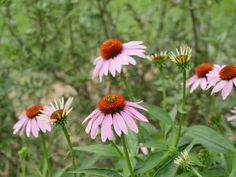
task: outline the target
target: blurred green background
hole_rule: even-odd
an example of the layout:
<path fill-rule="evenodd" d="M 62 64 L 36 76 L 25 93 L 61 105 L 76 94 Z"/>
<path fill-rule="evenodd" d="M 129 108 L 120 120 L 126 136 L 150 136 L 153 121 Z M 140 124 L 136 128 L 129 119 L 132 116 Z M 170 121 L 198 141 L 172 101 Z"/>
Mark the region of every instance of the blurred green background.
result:
<path fill-rule="evenodd" d="M 23 146 L 27 146 L 30 157 L 27 161 L 28 174 L 41 173 L 38 166 L 39 162 L 43 167 L 43 162 L 39 161 L 42 157 L 39 140 L 32 138 L 24 138 L 12 135 L 12 128 L 17 119 L 18 114 L 32 104 L 47 103 L 55 98 L 74 96 L 74 110 L 68 123 L 74 145 L 80 145 L 87 144 L 91 141 L 89 136 L 84 133 L 84 129 L 81 123 L 84 117 L 95 108 L 98 101 L 101 96 L 111 91 L 125 94 L 125 89 L 119 77 L 115 78 L 107 77 L 103 83 L 91 80 L 92 64 L 94 58 L 99 55 L 100 44 L 105 40 L 111 37 L 117 38 L 124 42 L 132 40 L 142 40 L 148 48 L 146 53 L 150 54 L 164 50 L 172 50 L 182 44 L 187 44 L 193 48 L 192 66 L 205 62 L 224 64 L 235 64 L 236 58 L 236 0 L 230 0 L 32 0 L 0 0 L 0 177 L 19 176 L 20 160 L 18 152 Z M 213 127 L 219 131 L 228 134 L 231 138 L 235 138 L 232 133 L 225 124 L 224 117 L 235 104 L 236 93 L 232 94 L 226 102 L 222 102 L 219 96 L 209 97 L 210 93 L 199 90 L 188 96 L 188 124 L 203 123 Z M 137 67 L 129 66 L 125 68 L 129 81 L 134 90 L 134 94 L 137 99 L 143 99 L 147 102 L 161 105 L 161 82 L 159 78 L 158 71 L 149 61 L 142 59 L 137 59 Z M 69 158 L 65 158 L 67 152 L 64 138 L 59 128 L 55 128 L 47 137 L 54 164 L 53 167 L 59 177 L 63 170 L 69 163 Z M 166 71 L 168 99 L 168 111 L 180 102 L 181 76 L 177 67 L 168 61 Z M 84 158 L 90 158 L 85 155 L 80 155 L 78 162 Z M 98 159 L 94 158 L 87 163 L 95 163 Z M 107 162 L 101 161 L 99 165 L 107 164 Z M 193 74 L 192 67 L 188 76 Z"/>

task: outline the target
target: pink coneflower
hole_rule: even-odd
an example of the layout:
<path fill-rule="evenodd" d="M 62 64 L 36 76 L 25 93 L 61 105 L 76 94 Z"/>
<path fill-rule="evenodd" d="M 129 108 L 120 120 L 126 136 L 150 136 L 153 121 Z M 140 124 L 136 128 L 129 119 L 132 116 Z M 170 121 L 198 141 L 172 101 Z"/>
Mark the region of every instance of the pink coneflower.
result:
<path fill-rule="evenodd" d="M 144 51 L 145 53 L 146 46 L 144 46 L 142 41 L 132 41 L 127 43 L 123 43 L 120 41 L 116 39 L 109 39 L 102 43 L 101 47 L 100 48 L 100 55 L 102 56 L 97 57 L 94 62 L 95 68 L 94 67 L 92 78 L 99 77 L 100 81 L 102 81 L 103 75 L 108 75 L 108 72 L 110 72 L 114 78 L 116 76 L 116 72 L 120 73 L 123 65 L 130 65 L 128 64 L 136 65 L 136 61 L 130 56 L 137 56 L 143 58 L 145 58 Z"/>
<path fill-rule="evenodd" d="M 128 133 L 127 125 L 133 132 L 138 133 L 138 128 L 134 120 L 135 119 L 139 121 L 146 122 L 148 122 L 147 118 L 140 113 L 140 112 L 136 110 L 136 108 L 141 109 L 146 111 L 148 110 L 138 104 L 141 102 L 132 102 L 126 101 L 124 97 L 118 94 L 110 94 L 105 96 L 99 101 L 98 108 L 93 111 L 83 122 L 83 124 L 89 120 L 89 121 L 85 130 L 88 135 L 90 132 L 92 140 L 93 139 L 95 139 L 99 131 L 99 127 L 101 124 L 101 137 L 103 142 L 105 142 L 108 138 L 110 141 L 113 137 L 113 127 L 115 132 L 119 137 L 123 133 L 127 135 Z"/>
<path fill-rule="evenodd" d="M 202 90 L 206 90 L 207 86 L 207 79 L 206 74 L 210 72 L 213 68 L 213 66 L 211 64 L 205 63 L 203 64 L 198 65 L 195 69 L 195 75 L 191 77 L 191 78 L 186 81 L 186 86 L 189 87 L 191 86 L 190 93 L 191 93 L 199 86 L 200 86 Z"/>
<path fill-rule="evenodd" d="M 233 110 L 232 108 L 230 112 L 234 114 L 228 117 L 227 118 L 228 121 L 235 121 L 236 119 L 236 107 L 233 108 Z"/>
<path fill-rule="evenodd" d="M 41 105 L 34 105 L 22 113 L 21 113 L 19 117 L 19 121 L 14 125 L 13 130 L 14 128 L 13 134 L 15 134 L 19 132 L 20 130 L 20 135 L 22 135 L 25 130 L 27 136 L 29 137 L 32 132 L 32 134 L 33 136 L 37 138 L 39 136 L 39 132 L 40 130 L 45 133 L 47 131 L 51 131 L 51 127 L 50 124 L 43 121 L 39 120 L 36 118 L 39 114 L 42 109 L 43 111 L 43 106 Z"/>
<path fill-rule="evenodd" d="M 71 111 L 72 109 L 71 104 L 73 100 L 73 99 L 71 96 L 65 103 L 63 96 L 62 98 L 58 100 L 53 100 L 55 101 L 49 104 L 51 105 L 43 107 L 45 109 L 40 112 L 42 113 L 38 115 L 37 118 L 41 120 L 43 120 L 47 122 L 52 122 L 62 124 L 64 124 L 67 118 L 67 116 Z"/>
<path fill-rule="evenodd" d="M 210 88 L 213 87 L 212 93 L 211 94 L 221 91 L 221 93 L 223 100 L 227 98 L 231 92 L 235 84 L 236 87 L 236 66 L 224 65 L 225 66 L 214 65 L 214 69 L 207 74 L 208 83 L 208 87 L 206 88 Z"/>

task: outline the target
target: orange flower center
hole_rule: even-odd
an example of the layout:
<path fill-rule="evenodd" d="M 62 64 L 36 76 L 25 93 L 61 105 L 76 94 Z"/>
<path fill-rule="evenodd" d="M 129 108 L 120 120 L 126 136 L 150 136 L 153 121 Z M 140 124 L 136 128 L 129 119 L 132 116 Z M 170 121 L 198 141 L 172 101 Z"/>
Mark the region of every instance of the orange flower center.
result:
<path fill-rule="evenodd" d="M 118 94 L 108 94 L 110 95 L 103 96 L 103 97 L 99 102 L 98 106 L 101 111 L 106 114 L 113 114 L 115 113 L 123 110 L 125 106 L 125 101 L 124 97 Z"/>
<path fill-rule="evenodd" d="M 210 64 L 205 63 L 198 65 L 195 69 L 195 73 L 198 77 L 202 78 L 200 77 L 205 77 L 207 73 L 209 73 L 213 68 L 214 67 Z"/>
<path fill-rule="evenodd" d="M 54 111 L 50 117 L 50 119 L 52 119 L 57 120 L 61 118 L 63 113 L 63 109 L 59 109 L 59 110 Z"/>
<path fill-rule="evenodd" d="M 122 47 L 122 42 L 118 41 L 120 40 L 114 39 L 109 39 L 102 43 L 101 48 L 100 46 L 100 50 L 101 56 L 105 59 L 109 59 L 114 57 L 121 53 L 123 46 Z"/>
<path fill-rule="evenodd" d="M 219 74 L 221 79 L 226 80 L 234 78 L 236 75 L 236 66 L 226 66 L 221 69 Z"/>
<path fill-rule="evenodd" d="M 40 110 L 43 110 L 43 106 L 41 105 L 35 105 L 26 110 L 26 116 L 31 119 L 39 115 L 40 114 Z"/>

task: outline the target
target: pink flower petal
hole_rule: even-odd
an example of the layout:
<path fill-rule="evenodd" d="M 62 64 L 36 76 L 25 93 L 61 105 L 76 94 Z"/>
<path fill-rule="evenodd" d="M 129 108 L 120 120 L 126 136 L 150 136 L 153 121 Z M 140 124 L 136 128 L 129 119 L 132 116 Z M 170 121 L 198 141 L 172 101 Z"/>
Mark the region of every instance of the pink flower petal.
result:
<path fill-rule="evenodd" d="M 102 112 L 98 109 L 95 109 L 93 112 L 88 115 L 82 123 L 83 124 L 89 120 L 92 116 L 96 116 L 94 115 L 99 112 L 99 113 Z"/>
<path fill-rule="evenodd" d="M 222 80 L 218 83 L 217 83 L 213 89 L 211 94 L 216 93 L 223 89 L 228 82 L 229 81 L 223 80 Z"/>
<path fill-rule="evenodd" d="M 32 133 L 34 136 L 35 137 L 37 138 L 39 134 L 39 128 L 35 119 L 32 119 L 31 123 L 31 127 Z"/>
<path fill-rule="evenodd" d="M 236 120 L 236 115 L 231 116 L 227 117 L 227 121 L 232 121 Z"/>
<path fill-rule="evenodd" d="M 207 82 L 206 78 L 202 78 L 201 81 L 200 85 L 202 90 L 205 90 L 207 86 Z"/>
<path fill-rule="evenodd" d="M 121 115 L 123 118 L 125 122 L 131 130 L 135 132 L 136 133 L 138 133 L 138 128 L 135 122 L 131 116 L 130 116 L 126 113 L 122 111 L 121 110 Z"/>
<path fill-rule="evenodd" d="M 145 111 L 149 111 L 147 109 L 140 105 L 134 102 L 131 102 L 127 101 L 125 102 L 127 106 L 133 107 L 141 109 Z"/>
<path fill-rule="evenodd" d="M 131 42 L 124 43 L 123 46 L 128 47 L 134 47 L 138 45 L 143 44 L 143 41 L 129 41 Z"/>
<path fill-rule="evenodd" d="M 14 128 L 13 134 L 19 133 L 18 132 L 24 125 L 28 120 L 28 118 L 24 117 L 26 118 L 22 118 L 15 124 L 13 130 Z"/>
<path fill-rule="evenodd" d="M 114 60 L 113 58 L 113 61 L 116 67 L 117 72 L 120 73 L 122 68 L 121 65 L 120 61 L 119 60 L 118 61 L 116 57 Z"/>
<path fill-rule="evenodd" d="M 110 113 L 107 118 L 108 118 L 108 122 L 107 135 L 109 140 L 112 140 L 113 136 L 112 123 L 112 117 Z"/>
<path fill-rule="evenodd" d="M 125 106 L 124 111 L 130 115 L 129 113 L 130 113 L 134 116 L 131 116 L 141 121 L 145 122 L 149 122 L 147 118 L 138 111 L 135 109 L 131 107 L 127 106 Z"/>
<path fill-rule="evenodd" d="M 128 134 L 128 130 L 126 125 L 122 117 L 119 113 L 114 114 L 114 117 L 116 117 L 118 125 L 119 125 L 119 127 L 123 133 L 127 135 Z"/>
<path fill-rule="evenodd" d="M 236 86 L 236 78 L 233 79 L 234 86 Z"/>
<path fill-rule="evenodd" d="M 113 115 L 113 126 L 115 131 L 118 136 L 122 135 L 121 134 L 121 130 L 118 123 L 117 117 Z"/>
<path fill-rule="evenodd" d="M 194 83 L 198 78 L 195 74 L 194 76 L 193 76 L 186 81 L 186 87 L 188 87 Z"/>
<path fill-rule="evenodd" d="M 231 80 L 230 79 L 223 89 L 221 93 L 221 94 L 223 98 L 224 101 L 227 97 L 228 97 L 231 92 L 233 88 L 233 81 Z"/>
<path fill-rule="evenodd" d="M 92 78 L 93 79 L 98 76 L 102 66 L 104 65 L 102 64 L 106 61 L 103 59 L 102 59 L 98 61 L 93 71 Z"/>
<path fill-rule="evenodd" d="M 44 121 L 42 121 L 38 119 L 37 120 L 37 124 L 41 131 L 45 133 L 46 131 L 46 129 Z"/>
<path fill-rule="evenodd" d="M 191 93 L 200 85 L 201 79 L 202 78 L 198 78 L 193 84 L 190 90 L 190 94 Z"/>
<path fill-rule="evenodd" d="M 31 124 L 32 120 L 29 120 L 26 127 L 26 134 L 29 138 L 30 135 L 31 129 Z"/>
<path fill-rule="evenodd" d="M 93 122 L 91 130 L 91 138 L 94 139 L 95 139 L 98 133 L 100 123 L 101 124 L 102 123 L 104 116 L 102 113 L 98 118 L 94 121 Z"/>
<path fill-rule="evenodd" d="M 26 120 L 29 118 L 26 117 L 24 117 L 19 120 L 18 121 L 13 127 L 13 129 L 21 128 Z"/>
<path fill-rule="evenodd" d="M 90 119 L 85 129 L 85 131 L 88 135 L 90 131 L 94 121 L 95 121 L 95 118 L 91 118 L 93 119 Z"/>
<path fill-rule="evenodd" d="M 101 132 L 102 142 L 105 142 L 110 135 L 109 136 L 110 132 L 110 129 L 112 121 L 109 115 L 106 115 L 104 118 L 103 123 L 102 121 Z"/>
<path fill-rule="evenodd" d="M 109 59 L 111 60 L 108 62 L 110 62 L 109 66 L 109 70 L 113 77 L 115 77 L 116 73 L 116 68 L 114 64 L 113 59 Z"/>

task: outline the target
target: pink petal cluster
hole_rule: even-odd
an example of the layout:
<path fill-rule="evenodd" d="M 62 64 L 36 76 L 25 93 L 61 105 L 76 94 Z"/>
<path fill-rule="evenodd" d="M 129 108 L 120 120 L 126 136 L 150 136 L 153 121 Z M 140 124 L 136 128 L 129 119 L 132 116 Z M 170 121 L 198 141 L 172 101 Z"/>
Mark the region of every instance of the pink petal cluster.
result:
<path fill-rule="evenodd" d="M 51 131 L 51 126 L 50 124 L 40 120 L 36 118 L 37 117 L 31 118 L 27 117 L 26 112 L 24 112 L 20 114 L 18 122 L 14 125 L 13 130 L 13 134 L 17 134 L 19 132 L 21 136 L 24 132 L 25 132 L 28 138 L 29 137 L 31 133 L 36 139 L 39 135 L 39 131 L 41 131 L 45 133 L 47 131 Z"/>
<path fill-rule="evenodd" d="M 136 65 L 136 61 L 135 60 L 132 56 L 137 56 L 143 58 L 145 58 L 145 54 L 144 54 L 146 47 L 147 46 L 144 46 L 142 41 L 130 41 L 132 42 L 124 43 L 122 45 L 122 49 L 119 54 L 118 54 L 112 58 L 104 58 L 101 56 L 97 57 L 94 61 L 95 68 L 94 68 L 92 76 L 93 79 L 97 77 L 99 77 L 100 81 L 102 81 L 104 75 L 107 76 L 109 72 L 110 72 L 113 77 L 115 77 L 117 73 L 120 73 L 122 69 L 122 66 L 127 65 Z"/>
<path fill-rule="evenodd" d="M 138 133 L 138 128 L 135 122 L 135 120 L 141 121 L 144 122 L 148 122 L 147 118 L 139 112 L 136 108 L 141 109 L 145 111 L 147 111 L 148 110 L 138 104 L 141 102 L 133 102 L 125 101 L 125 106 L 123 110 L 115 113 L 107 114 L 103 113 L 99 108 L 95 109 L 89 116 L 87 116 L 83 122 L 83 124 L 88 121 L 89 121 L 87 125 L 85 130 L 87 134 L 90 134 L 92 139 L 96 138 L 99 132 L 99 128 L 101 125 L 101 136 L 102 142 L 105 142 L 107 139 L 111 141 L 114 135 L 113 131 L 114 132 L 119 136 L 123 134 L 127 135 L 128 133 L 128 126 L 133 132 Z"/>
<path fill-rule="evenodd" d="M 195 90 L 200 86 L 202 90 L 206 90 L 207 86 L 207 78 L 205 77 L 201 77 L 203 78 L 196 76 L 198 75 L 195 75 L 191 77 L 191 78 L 186 81 L 186 87 L 190 87 L 191 85 L 190 93 L 191 93 Z"/>
<path fill-rule="evenodd" d="M 217 93 L 221 91 L 221 95 L 223 100 L 225 100 L 230 94 L 234 86 L 236 86 L 236 77 L 229 79 L 222 79 L 220 76 L 220 72 L 225 66 L 224 64 L 223 66 L 217 65 L 215 63 L 213 70 L 207 74 L 208 84 L 207 90 L 208 89 L 212 87 L 213 88 L 211 94 Z"/>

